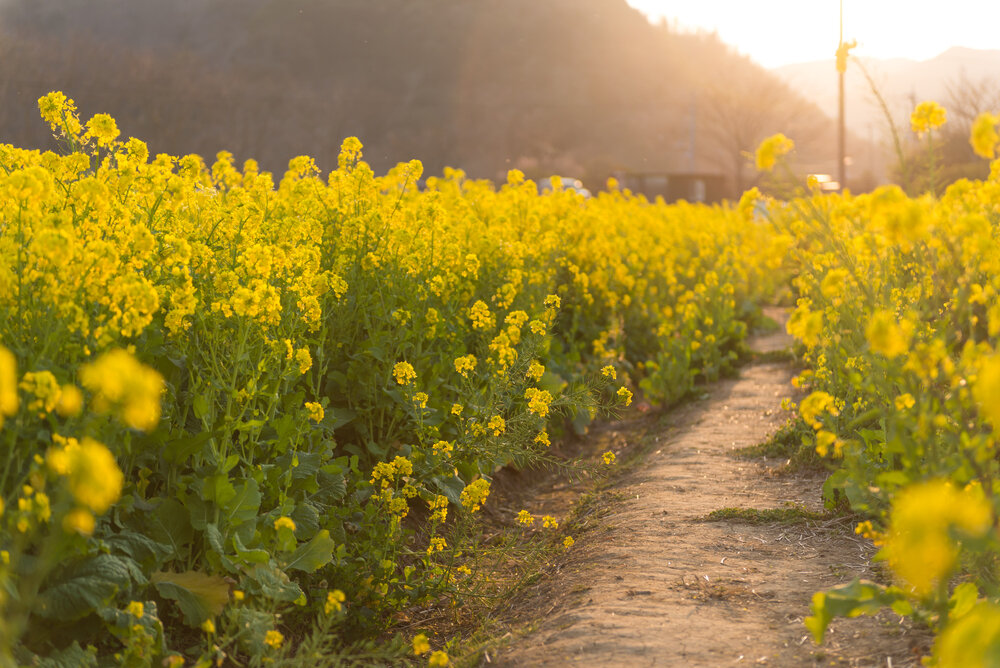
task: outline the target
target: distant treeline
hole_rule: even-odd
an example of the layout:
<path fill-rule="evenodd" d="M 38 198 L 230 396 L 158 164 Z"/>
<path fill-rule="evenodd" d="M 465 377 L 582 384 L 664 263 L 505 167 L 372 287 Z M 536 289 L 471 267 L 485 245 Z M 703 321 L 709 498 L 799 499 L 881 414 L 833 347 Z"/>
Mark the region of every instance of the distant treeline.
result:
<path fill-rule="evenodd" d="M 145 139 L 153 152 L 213 154 L 221 149 L 258 160 L 264 168 L 281 173 L 291 156 L 308 153 L 325 169 L 333 166 L 343 137 L 355 135 L 365 144 L 365 157 L 378 172 L 416 156 L 431 175 L 453 165 L 475 177 L 498 178 L 516 166 L 533 178 L 556 173 L 582 177 L 589 187 L 600 187 L 612 171 L 723 173 L 731 193 L 739 192 L 756 178 L 744 156 L 766 135 L 780 131 L 795 139 L 802 164 L 833 166 L 833 124 L 774 77 L 711 35 L 678 33 L 665 26 L 654 26 L 622 0 L 198 0 L 180 3 L 151 0 L 91 0 L 85 3 L 48 0 L 0 0 L 0 141 L 34 147 L 49 146 L 48 130 L 37 117 L 37 97 L 57 88 L 75 99 L 84 115 L 105 111 L 116 117 L 124 134 Z"/>

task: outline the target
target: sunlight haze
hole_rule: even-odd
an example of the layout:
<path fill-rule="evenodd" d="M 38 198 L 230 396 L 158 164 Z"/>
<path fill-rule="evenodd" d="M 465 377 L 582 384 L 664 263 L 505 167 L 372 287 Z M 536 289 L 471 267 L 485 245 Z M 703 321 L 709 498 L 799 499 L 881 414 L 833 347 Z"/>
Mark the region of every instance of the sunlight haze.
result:
<path fill-rule="evenodd" d="M 756 2 L 741 0 L 708 0 L 696 3 L 677 0 L 627 0 L 628 4 L 648 15 L 654 21 L 663 19 L 680 28 L 716 31 L 722 40 L 766 67 L 833 58 L 838 42 L 838 23 L 839 3 L 832 0 L 805 2 L 798 0 L 767 0 Z M 980 49 L 1000 48 L 996 27 L 1000 22 L 1000 3 L 987 3 L 969 0 L 958 0 L 948 3 L 946 11 L 931 11 L 929 3 L 904 2 L 900 0 L 881 0 L 876 3 L 844 0 L 844 40 L 856 39 L 859 45 L 854 55 L 881 58 L 929 59 L 956 45 Z"/>

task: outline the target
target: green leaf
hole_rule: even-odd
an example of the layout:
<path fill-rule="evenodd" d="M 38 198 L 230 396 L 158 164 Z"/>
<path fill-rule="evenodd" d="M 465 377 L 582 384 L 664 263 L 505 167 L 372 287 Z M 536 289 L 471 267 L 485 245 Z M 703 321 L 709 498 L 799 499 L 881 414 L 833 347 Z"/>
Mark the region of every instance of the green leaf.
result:
<path fill-rule="evenodd" d="M 246 606 L 239 606 L 234 614 L 236 625 L 240 632 L 237 637 L 239 646 L 248 656 L 260 656 L 265 654 L 269 648 L 265 644 L 266 633 L 276 627 L 276 622 L 273 614 L 268 612 L 256 610 Z"/>
<path fill-rule="evenodd" d="M 88 613 L 106 606 L 120 589 L 126 588 L 130 582 L 129 569 L 122 559 L 108 554 L 100 554 L 67 568 L 56 581 L 50 584 L 39 596 L 33 612 L 41 617 L 62 621 L 70 621 L 82 617 Z"/>
<path fill-rule="evenodd" d="M 330 563 L 336 543 L 330 537 L 328 530 L 323 529 L 310 541 L 298 547 L 292 555 L 285 568 L 312 572 L 325 565 Z"/>
<path fill-rule="evenodd" d="M 227 475 L 219 473 L 205 479 L 202 491 L 201 498 L 206 501 L 214 501 L 219 507 L 224 506 L 236 496 L 236 491 L 232 483 Z"/>
<path fill-rule="evenodd" d="M 208 416 L 210 407 L 207 399 L 202 393 L 195 396 L 192 402 L 192 407 L 196 418 L 202 420 Z"/>
<path fill-rule="evenodd" d="M 229 583 L 220 575 L 211 575 L 198 571 L 187 571 L 182 573 L 154 572 L 150 579 L 161 596 L 177 601 L 184 616 L 185 623 L 193 627 L 198 627 L 207 619 L 221 613 L 225 605 L 229 600 Z"/>
<path fill-rule="evenodd" d="M 959 618 L 969 613 L 976 604 L 979 594 L 977 586 L 971 582 L 966 582 L 957 586 L 950 597 L 949 604 L 951 609 L 949 617 L 952 620 Z"/>
<path fill-rule="evenodd" d="M 270 560 L 270 554 L 267 550 L 261 549 L 248 549 L 244 544 L 238 532 L 233 535 L 232 541 L 236 554 L 241 563 L 252 563 L 267 564 Z"/>
<path fill-rule="evenodd" d="M 247 588 L 252 592 L 277 601 L 293 602 L 298 599 L 303 593 L 300 587 L 289 579 L 287 574 L 275 567 L 263 564 L 258 564 L 248 574 Z"/>
<path fill-rule="evenodd" d="M 873 614 L 884 607 L 891 607 L 905 599 L 905 593 L 897 587 L 885 587 L 876 583 L 855 579 L 850 583 L 827 591 L 814 594 L 812 601 L 813 615 L 804 620 L 805 625 L 812 633 L 817 644 L 822 643 L 826 628 L 834 617 L 855 617 L 865 614 Z"/>
<path fill-rule="evenodd" d="M 205 537 L 211 549 L 219 559 L 218 564 L 213 561 L 213 565 L 220 565 L 226 570 L 231 573 L 235 573 L 237 569 L 236 565 L 227 557 L 224 545 L 224 537 L 216 524 L 211 523 L 206 526 L 205 533 Z"/>
<path fill-rule="evenodd" d="M 130 559 L 140 563 L 145 562 L 155 564 L 156 568 L 172 553 L 172 547 L 136 531 L 123 531 L 122 533 L 110 535 L 104 541 L 112 553 L 117 552 L 127 555 Z"/>
<path fill-rule="evenodd" d="M 310 540 L 315 536 L 320 527 L 320 515 L 313 503 L 305 502 L 297 505 L 290 516 L 296 526 L 295 535 L 300 540 Z"/>
<path fill-rule="evenodd" d="M 206 431 L 190 436 L 177 435 L 167 439 L 163 447 L 162 452 L 164 458 L 168 463 L 175 464 L 181 464 L 186 462 L 195 454 L 201 451 L 206 443 L 211 439 L 212 433 Z"/>
<path fill-rule="evenodd" d="M 448 478 L 444 478 L 435 476 L 430 479 L 438 489 L 455 505 L 461 505 L 461 493 L 465 487 L 463 480 L 456 476 L 452 476 Z"/>
<path fill-rule="evenodd" d="M 177 499 L 169 498 L 162 500 L 153 512 L 142 516 L 143 526 L 139 527 L 132 526 L 137 530 L 145 530 L 152 539 L 170 550 L 163 557 L 164 561 L 172 559 L 183 559 L 186 555 L 186 547 L 190 544 L 193 534 L 189 513 Z"/>
<path fill-rule="evenodd" d="M 46 657 L 33 657 L 38 662 L 32 661 L 32 664 L 40 668 L 81 668 L 96 667 L 98 663 L 96 653 L 96 648 L 90 647 L 82 649 L 75 639 L 72 644 L 61 650 L 55 650 Z"/>
<path fill-rule="evenodd" d="M 261 497 L 258 483 L 251 478 L 242 481 L 234 487 L 235 495 L 221 508 L 223 517 L 229 526 L 237 526 L 243 523 L 256 519 L 260 507 Z"/>

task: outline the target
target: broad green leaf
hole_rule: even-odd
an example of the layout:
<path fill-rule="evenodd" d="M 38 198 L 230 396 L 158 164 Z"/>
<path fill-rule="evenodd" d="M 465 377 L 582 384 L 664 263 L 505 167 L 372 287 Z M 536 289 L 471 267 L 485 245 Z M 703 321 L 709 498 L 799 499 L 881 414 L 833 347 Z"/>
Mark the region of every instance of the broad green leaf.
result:
<path fill-rule="evenodd" d="M 234 486 L 235 496 L 222 506 L 221 511 L 226 523 L 230 526 L 237 526 L 243 523 L 253 520 L 257 517 L 261 501 L 261 496 L 258 483 L 251 478 L 242 481 Z"/>
<path fill-rule="evenodd" d="M 976 604 L 979 594 L 977 586 L 971 582 L 964 582 L 955 588 L 949 601 L 951 609 L 949 617 L 952 620 L 959 618 L 967 614 Z"/>
<path fill-rule="evenodd" d="M 206 501 L 213 501 L 219 506 L 224 506 L 236 496 L 236 491 L 228 476 L 220 473 L 206 478 L 203 485 L 201 498 Z"/>
<path fill-rule="evenodd" d="M 143 527 L 132 527 L 138 529 L 145 528 L 151 538 L 169 548 L 169 552 L 163 556 L 164 560 L 185 558 L 186 554 L 186 547 L 190 544 L 193 534 L 189 512 L 177 499 L 168 498 L 162 500 L 153 512 L 143 516 Z"/>
<path fill-rule="evenodd" d="M 310 540 L 315 536 L 320 527 L 320 515 L 313 503 L 305 502 L 297 505 L 290 516 L 296 526 L 295 535 L 300 540 Z"/>
<path fill-rule="evenodd" d="M 211 575 L 198 571 L 187 571 L 182 573 L 154 572 L 150 579 L 161 596 L 177 601 L 184 616 L 185 623 L 196 628 L 207 619 L 221 613 L 229 598 L 229 583 L 219 575 Z"/>
<path fill-rule="evenodd" d="M 95 648 L 90 647 L 83 649 L 75 639 L 72 644 L 61 650 L 56 650 L 45 657 L 32 657 L 31 665 L 35 665 L 39 668 L 83 668 L 96 667 L 98 663 Z"/>
<path fill-rule="evenodd" d="M 455 505 L 461 505 L 461 493 L 465 487 L 465 483 L 455 475 L 447 478 L 435 476 L 430 479 L 438 489 Z"/>
<path fill-rule="evenodd" d="M 190 436 L 180 436 L 168 438 L 162 450 L 163 457 L 168 463 L 177 464 L 181 464 L 186 462 L 194 455 L 202 450 L 204 446 L 211 438 L 212 434 L 206 431 Z"/>
<path fill-rule="evenodd" d="M 897 587 L 885 587 L 876 583 L 855 579 L 851 583 L 823 592 L 818 592 L 812 596 L 812 615 L 804 620 L 804 624 L 812 633 L 817 644 L 822 643 L 826 628 L 834 617 L 855 617 L 865 614 L 873 614 L 884 607 L 891 607 L 901 600 L 905 600 L 905 593 Z"/>
<path fill-rule="evenodd" d="M 254 563 L 265 564 L 270 561 L 270 554 L 267 550 L 261 549 L 250 549 L 246 548 L 238 532 L 235 532 L 232 538 L 233 544 L 237 558 L 243 563 Z"/>
<path fill-rule="evenodd" d="M 259 564 L 252 569 L 248 574 L 247 586 L 251 593 L 256 593 L 276 601 L 292 602 L 298 599 L 303 593 L 300 587 L 289 579 L 287 574 L 280 570 L 269 565 Z"/>
<path fill-rule="evenodd" d="M 330 537 L 328 530 L 322 529 L 313 539 L 297 548 L 288 561 L 286 568 L 312 572 L 325 565 L 330 563 L 336 543 Z"/>
<path fill-rule="evenodd" d="M 128 586 L 130 582 L 129 569 L 121 558 L 106 554 L 100 554 L 67 568 L 55 581 L 49 583 L 39 596 L 33 612 L 43 618 L 65 621 L 77 619 L 91 612 L 106 606 L 118 591 Z"/>

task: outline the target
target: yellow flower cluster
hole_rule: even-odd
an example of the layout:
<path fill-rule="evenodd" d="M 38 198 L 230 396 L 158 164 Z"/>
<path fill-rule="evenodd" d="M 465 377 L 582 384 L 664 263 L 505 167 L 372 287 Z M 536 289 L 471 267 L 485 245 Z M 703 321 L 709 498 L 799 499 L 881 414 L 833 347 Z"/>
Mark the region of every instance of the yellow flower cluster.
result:
<path fill-rule="evenodd" d="M 81 442 L 74 438 L 65 438 L 54 433 L 53 440 L 55 444 L 47 451 L 45 459 L 49 469 L 57 475 L 67 478 L 70 490 L 77 503 L 94 513 L 101 514 L 108 510 L 119 498 L 123 486 L 124 476 L 111 452 L 102 444 L 90 438 L 84 438 Z"/>
<path fill-rule="evenodd" d="M 142 364 L 125 350 L 116 349 L 106 353 L 90 364 L 83 365 L 80 370 L 80 378 L 83 385 L 94 394 L 92 405 L 95 411 L 102 413 L 115 410 L 125 424 L 136 429 L 151 431 L 159 421 L 161 409 L 160 402 L 164 388 L 162 376 L 153 369 Z"/>
<path fill-rule="evenodd" d="M 460 497 L 462 504 L 469 512 L 474 513 L 479 510 L 481 506 L 486 500 L 490 493 L 490 483 L 483 478 L 479 478 L 466 486 L 461 493 Z"/>

